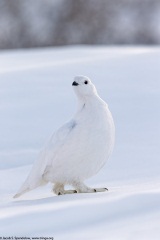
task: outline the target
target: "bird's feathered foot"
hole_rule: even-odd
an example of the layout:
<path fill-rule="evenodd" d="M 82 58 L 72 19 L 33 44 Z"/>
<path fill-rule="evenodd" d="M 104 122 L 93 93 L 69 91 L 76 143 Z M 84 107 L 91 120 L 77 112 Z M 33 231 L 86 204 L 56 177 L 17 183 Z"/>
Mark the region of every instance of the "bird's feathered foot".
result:
<path fill-rule="evenodd" d="M 69 194 L 74 194 L 78 192 L 75 190 L 64 190 L 63 193 L 59 192 L 58 195 Z"/>
<path fill-rule="evenodd" d="M 56 183 L 53 188 L 53 192 L 57 195 L 72 194 L 77 193 L 77 191 L 75 190 L 66 190 L 64 189 L 64 185 L 59 183 Z"/>
<path fill-rule="evenodd" d="M 93 188 L 94 192 L 101 192 L 108 191 L 108 189 L 106 188 L 94 188 L 94 190 Z"/>
<path fill-rule="evenodd" d="M 66 190 L 64 189 L 64 185 L 59 183 L 56 183 L 53 188 L 53 192 L 57 195 L 73 194 L 76 193 L 88 193 L 103 192 L 108 191 L 108 189 L 106 188 L 91 188 L 87 187 L 84 183 L 77 183 L 75 184 L 74 182 L 73 187 L 75 187 L 76 190 Z"/>
<path fill-rule="evenodd" d="M 74 187 L 76 188 L 78 194 L 79 193 L 90 193 L 101 192 L 108 191 L 108 189 L 106 188 L 90 188 L 83 183 L 81 182 L 77 183 L 74 183 Z"/>
<path fill-rule="evenodd" d="M 78 192 L 75 190 L 66 190 L 64 189 L 64 185 L 62 184 L 56 183 L 53 188 L 53 192 L 57 195 L 71 194 L 76 193 Z"/>

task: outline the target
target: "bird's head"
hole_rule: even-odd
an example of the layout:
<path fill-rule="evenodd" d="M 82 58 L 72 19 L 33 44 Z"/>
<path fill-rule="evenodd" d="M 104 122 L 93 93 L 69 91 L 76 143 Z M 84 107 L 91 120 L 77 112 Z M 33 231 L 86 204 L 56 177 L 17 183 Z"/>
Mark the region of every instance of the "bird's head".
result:
<path fill-rule="evenodd" d="M 93 95 L 96 95 L 97 93 L 95 86 L 93 84 L 89 78 L 85 76 L 76 76 L 73 81 L 72 85 L 74 88 L 74 90 L 77 96 L 80 97 L 89 97 Z"/>

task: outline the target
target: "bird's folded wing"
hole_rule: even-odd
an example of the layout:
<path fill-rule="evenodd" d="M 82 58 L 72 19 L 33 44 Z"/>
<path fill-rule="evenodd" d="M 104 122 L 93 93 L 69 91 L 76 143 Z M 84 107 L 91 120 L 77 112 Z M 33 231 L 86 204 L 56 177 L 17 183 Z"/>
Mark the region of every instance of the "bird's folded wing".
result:
<path fill-rule="evenodd" d="M 44 151 L 45 151 L 45 159 L 43 163 L 46 167 L 52 165 L 50 164 L 54 164 L 53 163 L 55 156 L 57 156 L 60 152 L 63 145 L 69 140 L 72 135 L 74 129 L 76 125 L 76 123 L 73 119 L 65 124 L 54 133 L 48 142 Z M 44 169 L 41 171 L 44 172 Z"/>
<path fill-rule="evenodd" d="M 65 144 L 76 124 L 74 120 L 71 120 L 56 131 L 52 136 L 46 146 L 41 152 L 39 157 L 35 162 L 29 175 L 24 183 L 20 189 L 19 192 L 23 192 L 24 191 L 33 189 L 41 185 L 45 184 L 44 180 L 43 179 L 43 173 L 44 175 L 46 169 L 52 164 L 52 161 L 54 161 L 54 156 L 56 156 L 61 150 L 62 145 Z"/>

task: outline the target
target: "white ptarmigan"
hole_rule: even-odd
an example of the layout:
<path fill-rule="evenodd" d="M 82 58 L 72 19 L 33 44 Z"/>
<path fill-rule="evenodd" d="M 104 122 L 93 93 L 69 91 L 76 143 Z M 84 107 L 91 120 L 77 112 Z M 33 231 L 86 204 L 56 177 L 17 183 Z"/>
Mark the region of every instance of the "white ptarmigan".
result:
<path fill-rule="evenodd" d="M 53 192 L 58 195 L 70 193 L 80 193 L 101 192 L 107 190 L 106 188 L 91 188 L 85 185 L 84 181 L 94 175 L 103 167 L 110 155 L 113 149 L 115 136 L 115 129 L 113 119 L 107 105 L 98 95 L 95 87 L 89 78 L 84 76 L 76 76 L 72 84 L 78 100 L 78 107 L 77 111 L 72 119 L 57 130 L 52 136 L 49 142 L 41 154 L 39 159 L 35 162 L 31 171 L 28 177 L 18 192 L 14 197 L 18 197 L 23 194 L 40 186 L 49 182 L 54 183 Z M 75 190 L 65 190 L 64 187 L 67 184 L 72 185 Z"/>

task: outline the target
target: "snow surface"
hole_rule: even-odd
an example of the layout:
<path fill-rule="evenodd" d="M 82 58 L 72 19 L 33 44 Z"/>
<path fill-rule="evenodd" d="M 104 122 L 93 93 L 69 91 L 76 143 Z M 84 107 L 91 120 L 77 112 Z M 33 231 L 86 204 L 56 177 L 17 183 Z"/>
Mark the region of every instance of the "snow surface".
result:
<path fill-rule="evenodd" d="M 115 47 L 78 47 L 71 47 L 17 51 L 6 51 L 0 53 L 0 237 L 16 237 L 52 237 L 56 240 L 74 239 L 79 240 L 85 239 L 134 240 L 160 240 L 160 121 L 160 48 L 136 47 L 119 48 Z M 108 163 L 98 174 L 85 182 L 92 187 L 107 187 L 110 191 L 103 193 L 82 194 L 55 196 L 51 191 L 51 184 L 28 193 L 17 199 L 12 198 L 22 184 L 29 172 L 33 162 L 38 156 L 40 150 L 54 130 L 70 118 L 76 108 L 76 101 L 71 84 L 74 76 L 82 74 L 89 76 L 95 84 L 99 94 L 108 104 L 113 115 L 116 127 L 116 143 L 114 152 Z"/>

